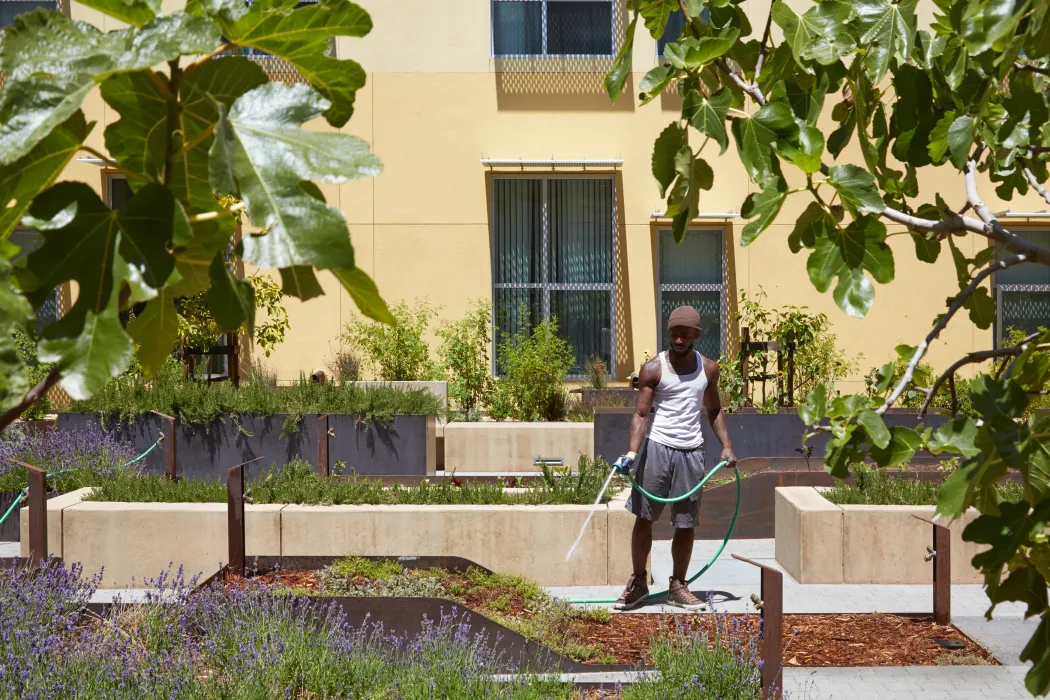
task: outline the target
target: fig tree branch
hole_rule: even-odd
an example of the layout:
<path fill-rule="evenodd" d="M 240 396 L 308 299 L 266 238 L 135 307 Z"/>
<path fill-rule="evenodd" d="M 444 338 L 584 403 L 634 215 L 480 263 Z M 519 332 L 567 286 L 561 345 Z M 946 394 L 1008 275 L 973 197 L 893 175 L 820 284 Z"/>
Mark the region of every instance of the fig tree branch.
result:
<path fill-rule="evenodd" d="M 975 275 L 966 288 L 954 299 L 946 312 L 938 321 L 934 327 L 915 350 L 894 390 L 883 405 L 876 410 L 877 414 L 884 415 L 891 406 L 898 400 L 912 380 L 916 368 L 931 344 L 946 327 L 954 315 L 964 306 L 967 299 L 974 294 L 983 281 L 993 273 L 1024 262 L 1028 259 L 1024 254 L 1018 254 L 1006 259 L 995 261 Z M 928 406 L 936 391 L 931 391 L 925 402 L 924 407 Z"/>
<path fill-rule="evenodd" d="M 930 396 L 921 408 L 919 416 L 924 416 L 932 397 L 948 378 L 953 376 L 963 366 L 1003 357 L 1016 357 L 1028 349 L 1029 344 L 1024 343 L 1015 347 L 981 351 L 969 353 L 950 366 L 933 384 Z M 1048 349 L 1050 345 L 1042 344 L 1034 346 L 1036 349 Z"/>
<path fill-rule="evenodd" d="M 1021 164 L 1023 173 L 1031 186 L 1047 203 L 1050 203 L 1050 193 L 1040 184 L 1035 176 L 1027 165 L 1023 159 L 1018 159 Z"/>

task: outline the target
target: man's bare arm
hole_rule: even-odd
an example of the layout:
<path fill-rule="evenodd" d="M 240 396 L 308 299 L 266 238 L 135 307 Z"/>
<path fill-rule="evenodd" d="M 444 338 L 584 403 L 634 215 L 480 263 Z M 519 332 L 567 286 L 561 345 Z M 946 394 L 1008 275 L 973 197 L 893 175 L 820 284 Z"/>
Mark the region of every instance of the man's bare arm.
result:
<path fill-rule="evenodd" d="M 654 392 L 661 379 L 661 368 L 658 358 L 644 364 L 639 373 L 639 387 L 635 410 L 632 419 L 629 436 L 629 452 L 638 453 L 647 428 L 648 417 L 652 407 Z"/>
<path fill-rule="evenodd" d="M 723 412 L 718 391 L 719 369 L 717 363 L 707 358 L 703 358 L 704 369 L 708 382 L 704 397 L 704 404 L 711 426 L 722 446 L 721 460 L 729 462 L 727 466 L 731 467 L 735 465 L 737 460 L 731 444 L 724 412 Z"/>

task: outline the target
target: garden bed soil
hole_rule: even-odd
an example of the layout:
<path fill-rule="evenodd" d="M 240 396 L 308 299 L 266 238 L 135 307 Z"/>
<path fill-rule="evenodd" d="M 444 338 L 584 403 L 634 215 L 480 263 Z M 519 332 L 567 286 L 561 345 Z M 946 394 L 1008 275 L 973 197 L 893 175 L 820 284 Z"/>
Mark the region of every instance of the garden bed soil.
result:
<path fill-rule="evenodd" d="M 999 664 L 989 653 L 952 625 L 936 625 L 931 616 L 873 613 L 869 614 L 807 614 L 785 615 L 783 624 L 784 662 L 786 666 L 810 667 L 877 666 L 924 666 L 958 664 Z M 591 647 L 592 656 L 580 660 L 592 664 L 649 665 L 653 661 L 649 653 L 651 640 L 681 633 L 715 632 L 716 614 L 616 613 L 606 620 L 582 618 L 569 621 L 562 632 L 567 642 L 582 648 Z M 527 602 L 512 586 L 476 586 L 463 572 L 441 571 L 440 578 L 446 590 L 463 590 L 454 600 L 468 609 L 501 622 L 527 622 L 536 615 Z M 227 577 L 226 586 L 234 588 L 253 584 L 291 588 L 306 593 L 321 592 L 321 582 L 317 570 L 286 570 L 255 575 L 247 579 L 233 576 Z M 729 615 L 752 628 L 755 636 L 759 634 L 759 616 L 753 615 Z M 962 647 L 949 650 L 936 640 L 951 640 Z M 359 575 L 351 582 L 355 585 L 367 585 L 369 580 Z"/>

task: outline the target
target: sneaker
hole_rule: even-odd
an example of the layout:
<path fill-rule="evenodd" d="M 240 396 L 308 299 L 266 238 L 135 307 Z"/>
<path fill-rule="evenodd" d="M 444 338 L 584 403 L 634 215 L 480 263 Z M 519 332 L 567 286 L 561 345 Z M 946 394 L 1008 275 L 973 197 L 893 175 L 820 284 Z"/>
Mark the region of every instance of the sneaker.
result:
<path fill-rule="evenodd" d="M 622 611 L 631 610 L 639 606 L 645 601 L 648 596 L 649 592 L 646 580 L 646 573 L 640 574 L 633 574 L 630 578 L 624 591 L 613 605 L 613 609 Z"/>
<path fill-rule="evenodd" d="M 686 583 L 671 577 L 669 585 L 666 604 L 692 611 L 707 611 L 707 605 L 690 592 Z"/>

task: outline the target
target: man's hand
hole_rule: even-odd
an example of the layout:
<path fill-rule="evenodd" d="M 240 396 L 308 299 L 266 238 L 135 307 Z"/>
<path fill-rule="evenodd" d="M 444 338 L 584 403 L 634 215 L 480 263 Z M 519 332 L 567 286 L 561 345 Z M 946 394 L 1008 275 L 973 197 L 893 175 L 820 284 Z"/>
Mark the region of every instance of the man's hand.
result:
<path fill-rule="evenodd" d="M 721 459 L 726 462 L 727 462 L 726 467 L 731 468 L 735 467 L 737 463 L 737 458 L 731 446 L 728 446 L 723 448 L 721 455 Z"/>
<path fill-rule="evenodd" d="M 628 452 L 616 460 L 612 466 L 622 475 L 629 475 L 630 470 L 634 463 L 637 457 L 636 453 L 632 452 Z"/>

